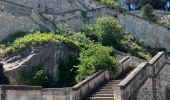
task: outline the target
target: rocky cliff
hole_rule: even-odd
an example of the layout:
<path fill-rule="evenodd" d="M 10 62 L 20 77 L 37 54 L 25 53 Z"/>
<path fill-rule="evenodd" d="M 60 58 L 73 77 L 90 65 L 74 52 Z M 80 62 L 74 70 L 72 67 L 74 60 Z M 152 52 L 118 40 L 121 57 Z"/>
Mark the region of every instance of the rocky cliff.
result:
<path fill-rule="evenodd" d="M 7 37 L 8 35 L 13 34 L 19 31 L 23 31 L 36 30 L 50 31 L 54 31 L 56 26 L 59 22 L 63 22 L 68 24 L 71 28 L 75 30 L 79 30 L 84 24 L 84 20 L 82 16 L 82 11 L 87 11 L 104 7 L 100 5 L 100 4 L 92 2 L 92 0 L 1 0 L 0 3 L 0 40 Z"/>
<path fill-rule="evenodd" d="M 11 85 L 12 84 L 24 84 L 21 74 L 22 70 L 32 70 L 34 67 L 43 66 L 46 72 L 52 76 L 53 76 L 54 82 L 58 82 L 59 76 L 58 65 L 59 67 L 59 61 L 61 60 L 66 62 L 67 61 L 69 56 L 76 56 L 78 48 L 76 47 L 70 47 L 66 44 L 63 43 L 59 41 L 55 41 L 41 45 L 31 46 L 23 50 L 21 50 L 13 54 L 7 55 L 9 56 L 5 58 L 3 62 L 4 62 L 4 68 L 6 76 L 8 76 Z"/>

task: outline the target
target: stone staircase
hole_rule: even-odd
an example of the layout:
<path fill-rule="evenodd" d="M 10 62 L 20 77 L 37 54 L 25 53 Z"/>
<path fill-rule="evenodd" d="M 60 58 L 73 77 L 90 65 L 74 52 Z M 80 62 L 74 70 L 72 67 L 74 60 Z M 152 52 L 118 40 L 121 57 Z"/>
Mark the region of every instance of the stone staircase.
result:
<path fill-rule="evenodd" d="M 114 91 L 119 83 L 132 71 L 133 71 L 134 68 L 132 67 L 128 69 L 125 71 L 125 72 L 118 76 L 119 77 L 115 80 L 110 80 L 106 82 L 100 86 L 91 93 L 88 95 L 89 96 L 84 99 L 85 100 L 114 100 Z"/>
<path fill-rule="evenodd" d="M 114 91 L 119 83 L 120 83 L 121 80 L 111 80 L 109 81 L 104 84 L 99 88 L 95 90 L 92 94 L 88 95 L 90 96 L 85 99 L 86 100 L 114 100 Z"/>

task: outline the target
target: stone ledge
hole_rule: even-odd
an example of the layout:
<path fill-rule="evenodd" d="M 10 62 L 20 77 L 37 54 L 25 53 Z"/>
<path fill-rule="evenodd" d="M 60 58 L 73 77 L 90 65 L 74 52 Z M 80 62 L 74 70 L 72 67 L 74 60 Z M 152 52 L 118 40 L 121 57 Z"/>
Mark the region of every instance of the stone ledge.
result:
<path fill-rule="evenodd" d="M 124 57 L 124 58 L 120 60 L 121 65 L 122 64 L 131 58 L 129 57 L 131 56 L 128 56 Z"/>
<path fill-rule="evenodd" d="M 104 72 L 106 72 L 104 70 L 102 71 L 100 71 L 96 73 L 92 76 L 89 77 L 82 81 L 77 84 L 78 85 L 73 86 L 72 90 L 77 90 L 84 86 L 84 85 L 88 83 L 92 80 L 96 78 L 98 76 Z"/>
<path fill-rule="evenodd" d="M 149 64 L 153 65 L 154 64 L 164 55 L 164 52 L 159 52 L 158 54 L 149 61 Z"/>
<path fill-rule="evenodd" d="M 149 64 L 146 62 L 144 62 L 142 63 L 128 75 L 119 85 L 120 87 L 124 89 L 125 88 L 129 85 L 136 76 L 141 72 L 143 68 L 144 68 Z"/>
<path fill-rule="evenodd" d="M 41 90 L 42 88 L 42 86 L 35 86 L 21 85 L 0 85 L 0 89 L 3 90 Z"/>

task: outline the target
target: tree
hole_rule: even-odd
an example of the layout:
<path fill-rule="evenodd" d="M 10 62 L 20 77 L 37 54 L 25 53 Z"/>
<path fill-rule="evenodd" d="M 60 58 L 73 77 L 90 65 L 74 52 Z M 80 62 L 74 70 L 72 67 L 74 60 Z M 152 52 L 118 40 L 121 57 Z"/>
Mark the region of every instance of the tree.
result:
<path fill-rule="evenodd" d="M 151 2 L 151 0 L 140 0 L 138 4 L 138 7 L 141 8 L 145 6 L 146 4 L 150 4 Z"/>
<path fill-rule="evenodd" d="M 148 3 L 149 4 L 147 4 L 142 8 L 141 13 L 143 18 L 148 20 L 156 22 L 155 21 L 157 20 L 155 15 L 153 13 L 153 9 L 152 5 Z"/>
<path fill-rule="evenodd" d="M 117 41 L 118 43 L 121 37 L 122 29 L 117 19 L 110 16 L 102 16 L 104 17 L 99 17 L 96 22 L 96 23 L 91 25 L 87 25 L 84 30 L 84 31 L 88 37 L 91 37 L 89 38 L 94 39 L 94 36 L 96 40 L 94 41 L 101 42 L 103 45 L 108 46 L 114 46 L 112 45 L 117 44 Z"/>

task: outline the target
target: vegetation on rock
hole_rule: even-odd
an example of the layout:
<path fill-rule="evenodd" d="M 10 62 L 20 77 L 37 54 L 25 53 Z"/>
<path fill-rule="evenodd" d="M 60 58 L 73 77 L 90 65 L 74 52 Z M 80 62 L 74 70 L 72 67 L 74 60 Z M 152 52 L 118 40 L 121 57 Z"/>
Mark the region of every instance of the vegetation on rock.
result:
<path fill-rule="evenodd" d="M 43 68 L 44 67 L 36 67 L 32 70 L 31 71 L 31 72 L 27 70 L 23 70 L 21 75 L 25 83 L 25 84 L 30 85 L 36 85 L 46 87 L 50 87 L 52 82 L 53 82 L 53 77 L 51 75 L 47 74 Z"/>
<path fill-rule="evenodd" d="M 77 72 L 77 68 L 75 67 L 73 67 L 79 63 L 79 62 L 77 58 L 76 59 L 75 55 L 71 55 L 68 57 L 68 61 L 64 61 L 60 59 L 59 64 L 59 83 L 60 85 L 65 87 L 65 86 L 69 87 L 67 86 L 74 86 L 72 85 L 76 84 L 76 80 L 75 79 Z"/>
<path fill-rule="evenodd" d="M 110 6 L 108 7 L 113 7 L 114 8 L 120 12 L 123 12 L 124 11 L 119 3 L 115 0 L 96 0 L 94 1 L 98 1 L 105 5 Z"/>
<path fill-rule="evenodd" d="M 119 24 L 118 20 L 110 16 L 106 16 L 102 17 L 99 17 L 96 22 L 95 24 L 87 25 L 85 26 L 84 31 L 87 37 L 88 36 L 92 41 L 94 38 L 94 41 L 100 42 L 104 45 L 107 46 L 111 46 L 116 43 L 121 39 L 121 34 L 122 30 L 120 25 Z"/>
<path fill-rule="evenodd" d="M 143 18 L 148 20 L 151 21 L 156 22 L 157 20 L 156 16 L 153 14 L 153 8 L 152 7 L 149 3 L 147 4 L 142 8 L 141 13 Z"/>
<path fill-rule="evenodd" d="M 77 67 L 78 69 L 78 73 L 76 77 L 77 82 L 81 81 L 87 77 L 94 74 L 96 72 L 100 70 L 109 69 L 114 70 L 112 71 L 116 71 L 119 67 L 120 64 L 119 63 L 116 58 L 114 58 L 111 54 L 113 50 L 112 48 L 102 46 L 102 45 L 97 44 L 95 45 L 94 45 L 88 49 L 82 49 L 81 53 L 80 54 L 80 58 L 79 56 L 80 63 Z"/>
<path fill-rule="evenodd" d="M 137 41 L 134 36 L 127 34 L 122 34 L 123 32 L 121 27 L 118 22 L 118 20 L 110 16 L 106 16 L 98 18 L 95 24 L 87 25 L 85 26 L 84 31 L 87 37 L 88 37 L 92 40 L 96 42 L 102 43 L 103 45 L 107 46 L 111 46 L 116 49 L 124 52 L 128 52 L 131 53 L 136 56 L 145 59 L 150 59 L 151 57 L 151 55 L 145 49 L 143 45 L 139 45 L 136 41 Z"/>
<path fill-rule="evenodd" d="M 16 39 L 13 43 L 9 45 L 6 49 L 7 52 L 14 52 L 21 49 L 25 48 L 29 46 L 34 45 L 45 43 L 47 43 L 54 40 L 58 40 L 64 43 L 68 44 L 72 46 L 80 46 L 82 45 L 69 39 L 64 37 L 64 36 L 54 34 L 50 33 L 46 34 L 48 33 L 34 32 L 33 33 L 26 35 L 23 37 Z"/>
<path fill-rule="evenodd" d="M 144 59 L 150 59 L 151 57 L 150 53 L 145 50 L 144 45 L 144 41 L 142 40 L 137 41 L 132 35 L 127 34 L 123 34 L 123 31 L 117 19 L 110 16 L 102 16 L 104 17 L 99 17 L 96 22 L 96 23 L 88 25 L 86 25 L 81 33 L 72 31 L 66 26 L 62 24 L 57 25 L 56 31 L 57 32 L 53 33 L 33 32 L 17 39 L 11 43 L 7 45 L 8 46 L 4 49 L 8 52 L 15 52 L 17 51 L 33 45 L 39 45 L 37 44 L 47 43 L 56 40 L 58 40 L 70 46 L 75 46 L 80 48 L 81 50 L 76 53 L 79 53 L 79 57 L 75 57 L 71 56 L 68 60 L 67 62 L 61 61 L 59 62 L 60 78 L 60 84 L 63 86 L 71 86 L 80 81 L 91 75 L 92 75 L 100 70 L 110 69 L 114 71 L 117 71 L 120 65 L 119 61 L 112 55 L 112 53 L 114 49 L 122 51 L 131 53 L 131 54 Z M 51 84 L 48 83 L 50 83 L 52 79 L 43 69 L 39 69 L 37 70 L 33 70 L 33 72 L 22 71 L 25 73 L 23 75 L 26 82 L 26 83 L 34 85 L 41 85 L 45 87 L 46 86 Z"/>

